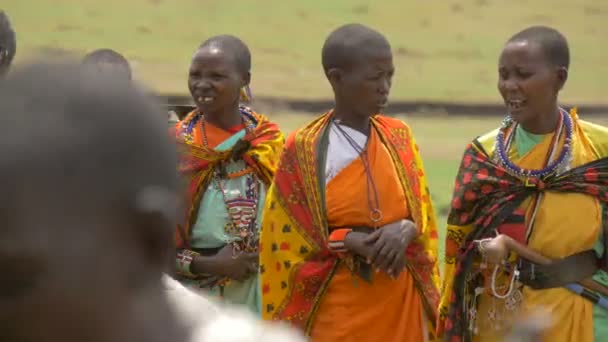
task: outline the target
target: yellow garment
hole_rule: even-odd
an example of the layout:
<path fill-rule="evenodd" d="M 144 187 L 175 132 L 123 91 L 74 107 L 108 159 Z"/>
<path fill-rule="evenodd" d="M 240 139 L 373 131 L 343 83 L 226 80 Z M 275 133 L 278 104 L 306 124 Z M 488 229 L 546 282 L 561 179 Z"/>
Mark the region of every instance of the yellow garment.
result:
<path fill-rule="evenodd" d="M 601 209 L 597 199 L 583 194 L 546 192 L 541 201 L 529 241 L 530 248 L 550 258 L 561 258 L 593 248 L 601 232 Z M 512 319 L 521 318 L 523 313 L 542 307 L 549 310 L 552 314 L 553 324 L 544 337 L 544 341 L 559 342 L 593 341 L 593 303 L 563 288 L 536 290 L 524 287 L 523 295 L 522 312 L 507 314 L 501 328 L 508 328 Z M 573 159 L 571 165 L 575 167 L 608 156 L 608 129 L 581 120 L 573 113 L 574 124 Z M 505 330 L 495 331 L 496 324 L 488 318 L 491 308 L 501 312 L 504 308 L 501 300 L 495 300 L 488 294 L 480 295 L 480 305 L 477 313 L 478 341 L 500 341 Z M 516 149 L 509 151 L 510 157 L 518 166 L 529 169 L 539 169 L 543 167 L 554 135 L 550 133 L 536 146 L 519 159 Z M 446 246 L 446 261 L 442 291 L 441 312 L 445 314 L 451 293 L 454 271 L 454 246 Z M 497 131 L 494 131 L 478 139 L 490 156 L 494 151 L 494 143 Z M 471 226 L 463 227 L 449 225 L 448 236 L 463 238 L 472 230 Z M 527 209 L 527 221 L 531 216 L 529 199 L 521 205 Z M 508 280 L 499 278 L 498 284 L 507 285 Z M 559 145 L 563 145 L 563 136 Z"/>
<path fill-rule="evenodd" d="M 355 277 L 343 262 L 338 267 L 328 286 L 313 322 L 311 336 L 313 341 L 385 341 L 414 342 L 425 341 L 426 322 L 423 321 L 423 308 L 420 297 L 411 274 L 407 270 L 395 281 L 383 272 L 375 273 L 371 284 Z M 327 218 L 329 227 L 337 228 L 363 226 L 373 227 L 369 212 L 366 171 L 361 159 L 357 158 L 336 175 L 326 186 Z M 376 132 L 372 130 L 367 147 L 371 172 L 380 198 L 379 204 L 384 218 L 376 224 L 380 226 L 410 217 L 406 197 L 400 185 L 397 173 L 388 151 L 379 140 Z"/>

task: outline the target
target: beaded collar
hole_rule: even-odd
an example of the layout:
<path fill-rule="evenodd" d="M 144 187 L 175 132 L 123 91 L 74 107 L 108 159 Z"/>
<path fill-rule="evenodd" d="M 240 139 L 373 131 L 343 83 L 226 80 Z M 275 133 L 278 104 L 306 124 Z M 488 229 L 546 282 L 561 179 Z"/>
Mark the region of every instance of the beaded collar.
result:
<path fill-rule="evenodd" d="M 525 169 L 518 166 L 509 159 L 508 153 L 515 135 L 516 128 L 518 124 L 509 116 L 504 119 L 495 141 L 495 154 L 494 159 L 500 164 L 505 167 L 507 171 L 513 175 L 527 180 L 531 179 L 541 179 L 551 174 L 561 174 L 569 169 L 572 158 L 573 120 L 568 112 L 560 108 L 560 117 L 558 127 L 553 138 L 552 147 L 548 159 L 548 165 L 541 169 Z M 559 139 L 563 131 L 565 131 L 564 145 L 558 157 L 552 162 L 554 154 L 559 146 Z"/>
<path fill-rule="evenodd" d="M 199 121 L 205 117 L 199 110 L 195 110 L 182 121 L 181 128 L 181 137 L 185 143 L 189 145 L 194 143 L 193 131 Z M 256 122 L 252 111 L 249 107 L 243 106 L 239 106 L 240 112 L 247 131 L 252 131 L 256 126 Z"/>

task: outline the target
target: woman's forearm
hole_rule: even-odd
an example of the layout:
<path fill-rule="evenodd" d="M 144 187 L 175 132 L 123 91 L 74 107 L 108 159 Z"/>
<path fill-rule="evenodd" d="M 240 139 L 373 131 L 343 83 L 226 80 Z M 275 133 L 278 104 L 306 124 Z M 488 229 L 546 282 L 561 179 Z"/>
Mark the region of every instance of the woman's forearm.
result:
<path fill-rule="evenodd" d="M 501 238 L 504 242 L 508 250 L 515 252 L 520 257 L 526 259 L 535 263 L 544 265 L 551 264 L 552 260 L 536 252 L 521 244 L 512 238 L 506 235 L 501 234 L 496 238 Z"/>
<path fill-rule="evenodd" d="M 213 256 L 204 256 L 200 255 L 195 257 L 191 265 L 190 269 L 192 274 L 198 275 L 205 274 L 214 275 L 218 275 L 217 259 Z"/>

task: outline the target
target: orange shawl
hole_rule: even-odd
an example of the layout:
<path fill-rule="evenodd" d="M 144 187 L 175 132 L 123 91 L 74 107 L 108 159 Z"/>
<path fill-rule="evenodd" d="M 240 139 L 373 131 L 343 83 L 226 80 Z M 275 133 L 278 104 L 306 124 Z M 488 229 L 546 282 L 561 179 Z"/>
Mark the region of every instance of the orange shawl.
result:
<path fill-rule="evenodd" d="M 187 248 L 190 232 L 193 224 L 196 220 L 201 199 L 214 171 L 215 167 L 222 163 L 239 156 L 235 156 L 235 150 L 242 148 L 247 149 L 240 157 L 259 175 L 265 184 L 270 184 L 274 174 L 284 140 L 283 135 L 276 124 L 271 122 L 265 117 L 250 110 L 243 110 L 244 115 L 247 115 L 249 119 L 255 123 L 255 128 L 249 132 L 231 149 L 220 152 L 184 138 L 185 128 L 198 112 L 194 110 L 184 120 L 176 125 L 175 132 L 180 159 L 178 167 L 181 174 L 186 177 L 188 185 L 186 203 L 187 212 L 183 223 L 178 225 L 176 233 L 176 248 Z M 194 127 L 193 135 L 199 134 L 200 125 Z"/>

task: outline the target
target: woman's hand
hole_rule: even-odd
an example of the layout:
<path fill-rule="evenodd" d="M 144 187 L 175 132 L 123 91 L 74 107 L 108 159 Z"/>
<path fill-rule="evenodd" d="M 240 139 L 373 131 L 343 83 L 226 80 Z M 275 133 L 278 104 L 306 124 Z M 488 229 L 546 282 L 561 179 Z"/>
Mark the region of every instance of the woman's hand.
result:
<path fill-rule="evenodd" d="M 504 235 L 499 235 L 494 238 L 491 238 L 479 240 L 476 241 L 478 249 L 482 256 L 488 263 L 493 264 L 500 264 L 508 259 L 509 253 L 509 249 L 507 245 L 506 236 Z"/>
<path fill-rule="evenodd" d="M 371 254 L 368 260 L 377 268 L 386 272 L 392 277 L 396 278 L 404 271 L 406 266 L 405 253 L 408 246 L 418 235 L 415 224 L 409 220 L 401 220 L 386 225 L 379 228 L 368 236 L 365 240 L 365 244 L 372 244 Z"/>
<path fill-rule="evenodd" d="M 207 257 L 203 256 L 196 257 L 193 262 L 192 268 L 192 272 L 196 274 L 208 274 L 226 277 L 236 280 L 241 281 L 245 280 L 258 271 L 258 253 L 240 253 L 236 255 L 233 255 L 233 250 L 231 245 L 225 245 L 216 255 Z"/>
<path fill-rule="evenodd" d="M 365 240 L 370 236 L 367 233 L 351 231 L 346 236 L 344 240 L 344 244 L 347 250 L 352 253 L 360 256 L 366 260 L 369 264 L 369 259 L 371 255 L 372 245 L 365 242 Z"/>

